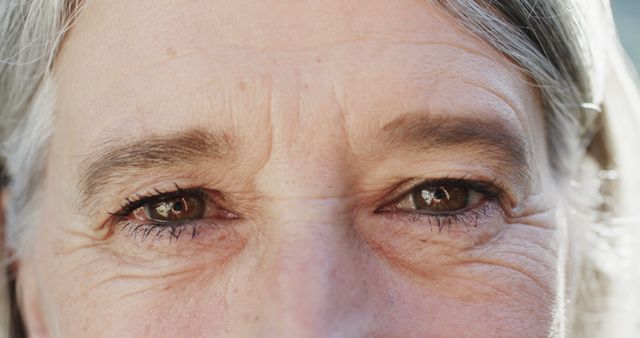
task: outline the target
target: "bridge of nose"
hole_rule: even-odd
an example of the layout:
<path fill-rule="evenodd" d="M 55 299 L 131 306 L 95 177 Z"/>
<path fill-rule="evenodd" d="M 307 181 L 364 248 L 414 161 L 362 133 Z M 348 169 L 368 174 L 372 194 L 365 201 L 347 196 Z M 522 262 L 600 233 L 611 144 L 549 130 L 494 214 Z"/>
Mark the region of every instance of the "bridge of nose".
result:
<path fill-rule="evenodd" d="M 309 92 L 301 91 L 297 96 L 275 90 L 272 92 L 269 142 L 271 149 L 268 158 L 255 177 L 256 188 L 260 195 L 260 219 L 256 225 L 260 229 L 257 265 L 252 281 L 260 299 L 253 311 L 259 312 L 260 337 L 326 337 L 349 331 L 349 327 L 360 324 L 366 317 L 362 311 L 368 293 L 364 246 L 359 241 L 352 224 L 356 166 L 350 158 L 346 123 L 339 106 L 325 86 L 317 82 L 308 89 L 322 94 L 323 100 L 315 99 L 303 105 Z"/>
<path fill-rule="evenodd" d="M 359 307 L 363 305 L 368 292 L 365 279 L 367 274 L 364 262 L 362 247 L 353 233 L 345 200 L 341 198 L 304 200 L 296 199 L 279 199 L 271 202 L 272 215 L 260 239 L 261 254 L 258 261 L 255 282 L 260 295 L 260 316 L 263 333 L 270 332 L 275 337 L 326 337 L 332 330 L 336 332 L 347 328 L 350 324 L 342 321 L 354 315 L 360 316 Z"/>

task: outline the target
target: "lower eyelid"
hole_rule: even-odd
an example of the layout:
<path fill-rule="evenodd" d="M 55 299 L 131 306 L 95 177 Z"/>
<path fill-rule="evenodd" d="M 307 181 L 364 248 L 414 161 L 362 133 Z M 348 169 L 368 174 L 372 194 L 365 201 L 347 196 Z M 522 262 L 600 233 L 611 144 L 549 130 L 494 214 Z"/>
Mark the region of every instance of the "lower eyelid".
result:
<path fill-rule="evenodd" d="M 457 257 L 461 252 L 485 245 L 489 243 L 507 228 L 508 219 L 498 200 L 492 199 L 475 208 L 457 214 L 441 215 L 417 214 L 413 212 L 399 211 L 370 214 L 356 220 L 356 229 L 366 242 L 371 244 L 371 248 L 387 257 L 410 264 L 422 264 L 427 261 L 444 257 Z"/>
<path fill-rule="evenodd" d="M 181 222 L 169 223 L 145 222 L 137 220 L 125 219 L 116 222 L 112 225 L 116 228 L 112 231 L 116 234 L 121 234 L 139 243 L 143 244 L 152 242 L 163 245 L 172 244 L 180 240 L 197 240 L 204 232 L 215 231 L 225 227 L 231 227 L 234 219 L 224 220 L 203 219 Z"/>
<path fill-rule="evenodd" d="M 489 220 L 493 220 L 501 214 L 501 208 L 498 201 L 492 200 L 487 200 L 480 206 L 459 212 L 447 214 L 439 214 L 421 213 L 413 211 L 399 211 L 381 212 L 381 216 L 396 222 L 405 222 L 417 227 L 427 227 L 431 231 L 436 231 L 441 232 L 445 231 L 454 232 L 467 231 L 486 223 Z"/>
<path fill-rule="evenodd" d="M 199 226 L 193 223 L 189 223 L 170 225 L 166 225 L 154 223 L 142 223 L 128 222 L 120 225 L 120 231 L 127 234 L 130 238 L 144 242 L 148 239 L 159 239 L 168 238 L 169 242 L 180 239 L 183 234 L 188 234 L 192 239 L 199 235 L 200 231 Z"/>
<path fill-rule="evenodd" d="M 144 267 L 155 266 L 164 266 L 175 259 L 191 264 L 215 264 L 226 261 L 242 250 L 247 243 L 248 235 L 245 221 L 232 220 L 219 222 L 211 219 L 198 220 L 171 225 L 130 220 L 122 220 L 114 226 L 113 239 L 104 243 L 105 247 L 123 260 L 126 264 L 140 264 Z"/>

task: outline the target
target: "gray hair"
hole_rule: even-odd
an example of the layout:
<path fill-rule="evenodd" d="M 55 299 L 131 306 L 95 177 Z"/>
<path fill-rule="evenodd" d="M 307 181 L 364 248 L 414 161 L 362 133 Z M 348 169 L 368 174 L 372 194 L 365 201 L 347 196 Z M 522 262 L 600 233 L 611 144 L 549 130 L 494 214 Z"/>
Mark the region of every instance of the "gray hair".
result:
<path fill-rule="evenodd" d="M 52 132 L 51 123 L 53 109 L 48 78 L 48 72 L 59 44 L 66 30 L 65 25 L 71 17 L 76 4 L 72 1 L 55 0 L 57 1 L 4 1 L 0 3 L 0 83 L 0 141 L 4 142 L 1 149 L 3 157 L 0 161 L 4 162 L 9 180 L 10 195 L 6 207 L 5 245 L 16 255 L 24 250 L 27 241 L 26 230 L 33 227 L 27 226 L 34 217 L 33 212 L 38 189 L 43 176 L 47 142 Z"/>
<path fill-rule="evenodd" d="M 551 163 L 560 183 L 574 180 L 581 183 L 580 172 L 585 158 L 590 157 L 596 168 L 610 169 L 614 168 L 605 121 L 606 114 L 601 114 L 590 85 L 590 73 L 591 61 L 579 14 L 572 0 L 431 0 L 442 6 L 465 27 L 511 60 L 533 81 L 532 85 L 538 88 L 543 99 L 546 127 L 548 133 L 547 146 Z M 9 187 L 10 194 L 6 206 L 6 246 L 17 258 L 29 252 L 29 235 L 43 175 L 48 142 L 52 133 L 53 105 L 54 95 L 49 73 L 59 43 L 78 11 L 78 0 L 0 0 L 0 140 L 3 144 L 2 154 L 10 180 Z M 606 283 L 582 283 L 579 289 L 572 331 L 577 335 L 598 334 L 595 328 L 579 318 L 585 318 L 604 310 L 602 304 L 588 299 L 600 299 L 606 292 Z M 602 273 L 598 265 L 585 256 L 583 260 L 581 274 L 596 281 L 607 281 L 606 273 Z M 610 208 L 604 203 L 586 205 L 598 215 Z M 559 336 L 570 329 L 559 326 Z M 597 176 L 598 169 L 585 176 Z"/>

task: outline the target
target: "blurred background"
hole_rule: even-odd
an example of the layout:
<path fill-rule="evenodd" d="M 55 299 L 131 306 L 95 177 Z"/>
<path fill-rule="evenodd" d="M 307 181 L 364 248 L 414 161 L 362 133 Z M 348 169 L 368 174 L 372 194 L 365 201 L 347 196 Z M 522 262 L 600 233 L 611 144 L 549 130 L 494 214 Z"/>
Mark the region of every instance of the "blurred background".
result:
<path fill-rule="evenodd" d="M 640 69 L 640 0 L 611 0 L 611 4 L 617 27 L 622 43 L 635 66 L 636 70 Z"/>

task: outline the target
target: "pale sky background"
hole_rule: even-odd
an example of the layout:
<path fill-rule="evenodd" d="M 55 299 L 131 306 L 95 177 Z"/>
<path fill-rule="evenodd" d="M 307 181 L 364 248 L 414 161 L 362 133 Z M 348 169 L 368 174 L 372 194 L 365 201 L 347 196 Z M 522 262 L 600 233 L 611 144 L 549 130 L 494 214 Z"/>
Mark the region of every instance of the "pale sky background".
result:
<path fill-rule="evenodd" d="M 623 44 L 629 56 L 635 64 L 636 69 L 640 69 L 640 0 L 611 0 L 612 6 L 614 14 L 617 28 Z"/>

